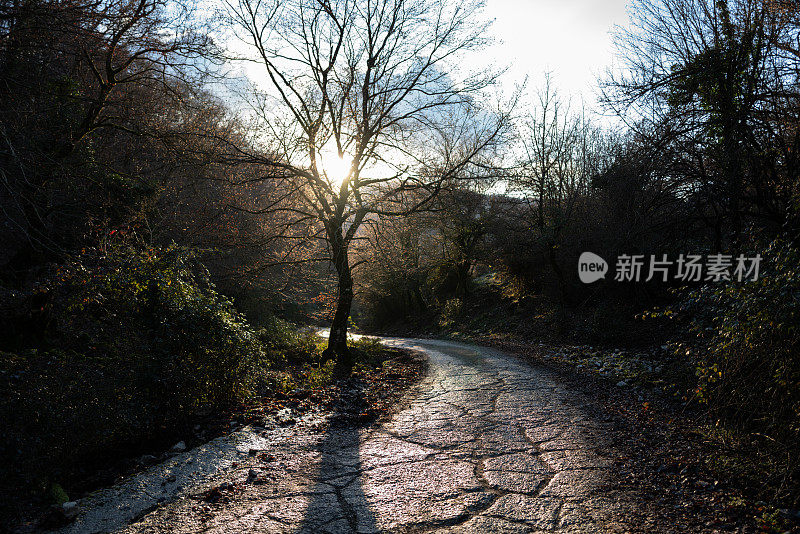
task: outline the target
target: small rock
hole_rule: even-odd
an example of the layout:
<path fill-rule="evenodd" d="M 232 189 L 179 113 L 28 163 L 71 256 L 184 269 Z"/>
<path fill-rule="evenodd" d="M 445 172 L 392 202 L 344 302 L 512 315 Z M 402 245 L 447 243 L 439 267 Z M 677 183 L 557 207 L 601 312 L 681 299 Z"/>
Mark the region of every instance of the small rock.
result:
<path fill-rule="evenodd" d="M 65 514 L 68 515 L 72 514 L 77 513 L 77 509 L 78 503 L 75 501 L 69 501 L 62 504 L 62 508 Z"/>
<path fill-rule="evenodd" d="M 215 487 L 210 489 L 204 494 L 203 499 L 207 502 L 215 503 L 221 500 L 223 497 L 219 487 Z"/>
<path fill-rule="evenodd" d="M 254 482 L 258 479 L 259 472 L 254 469 L 252 469 L 247 472 L 247 482 L 252 484 Z"/>
<path fill-rule="evenodd" d="M 64 519 L 67 521 L 71 521 L 77 517 L 78 513 L 78 503 L 75 501 L 68 501 L 61 505 L 61 511 L 64 515 Z"/>
<path fill-rule="evenodd" d="M 181 452 L 186 451 L 187 447 L 184 441 L 181 441 L 177 443 L 171 448 L 171 451 L 176 452 Z"/>
<path fill-rule="evenodd" d="M 156 456 L 148 454 L 145 454 L 138 459 L 138 462 L 142 465 L 151 465 L 157 462 L 158 458 Z"/>
<path fill-rule="evenodd" d="M 623 387 L 627 386 L 627 382 L 623 380 L 621 380 L 615 385 L 618 387 Z"/>
<path fill-rule="evenodd" d="M 292 417 L 292 413 L 291 409 L 287 408 L 282 408 L 276 415 L 276 420 L 280 426 L 290 426 L 295 424 L 296 420 Z"/>

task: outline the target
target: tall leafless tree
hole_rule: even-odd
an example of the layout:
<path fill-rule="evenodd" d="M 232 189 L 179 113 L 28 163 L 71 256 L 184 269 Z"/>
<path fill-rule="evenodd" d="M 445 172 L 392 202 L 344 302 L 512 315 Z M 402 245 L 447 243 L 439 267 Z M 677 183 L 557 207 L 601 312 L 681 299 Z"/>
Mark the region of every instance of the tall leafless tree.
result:
<path fill-rule="evenodd" d="M 686 189 L 696 189 L 701 218 L 710 221 L 716 236 L 726 234 L 736 243 L 746 220 L 765 219 L 775 225 L 784 224 L 788 218 L 791 184 L 797 180 L 795 150 L 789 147 L 797 142 L 796 112 L 798 69 L 796 47 L 798 40 L 797 9 L 793 2 L 749 0 L 637 0 L 632 7 L 632 23 L 616 35 L 620 61 L 619 68 L 611 72 L 603 83 L 604 101 L 627 120 L 640 135 L 650 138 L 654 146 L 666 139 L 682 154 L 684 172 L 674 178 L 684 181 Z M 723 245 L 718 237 L 717 249 Z"/>
<path fill-rule="evenodd" d="M 254 113 L 262 127 L 258 138 L 270 158 L 249 154 L 280 175 L 280 179 L 293 184 L 294 202 L 279 209 L 295 214 L 298 221 L 317 220 L 337 276 L 338 299 L 326 353 L 348 363 L 350 357 L 346 335 L 353 294 L 352 267 L 349 256 L 350 246 L 369 214 L 402 216 L 427 207 L 445 182 L 475 177 L 486 155 L 494 149 L 507 123 L 508 113 L 490 113 L 478 105 L 484 92 L 495 82 L 496 72 L 464 72 L 459 68 L 464 54 L 485 46 L 487 23 L 480 22 L 482 1 L 382 0 L 297 0 L 283 1 L 241 0 L 229 3 L 230 16 L 254 53 L 269 86 L 260 94 L 251 96 Z"/>
<path fill-rule="evenodd" d="M 544 261 L 549 265 L 557 280 L 562 299 L 567 298 L 567 282 L 558 257 L 563 229 L 573 222 L 574 209 L 577 202 L 588 194 L 593 177 L 606 166 L 608 155 L 608 141 L 605 134 L 586 117 L 585 113 L 571 109 L 571 102 L 560 97 L 549 74 L 545 78 L 543 86 L 536 92 L 535 99 L 527 119 L 520 127 L 520 138 L 523 155 L 519 172 L 510 185 L 521 192 L 529 205 L 533 220 L 531 226 L 540 243 Z"/>

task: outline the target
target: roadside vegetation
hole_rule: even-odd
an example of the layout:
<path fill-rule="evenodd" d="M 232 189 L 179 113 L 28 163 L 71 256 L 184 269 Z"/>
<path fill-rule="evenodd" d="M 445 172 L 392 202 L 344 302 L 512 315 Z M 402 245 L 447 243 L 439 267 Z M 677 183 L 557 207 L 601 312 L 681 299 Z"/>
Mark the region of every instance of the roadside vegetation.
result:
<path fill-rule="evenodd" d="M 0 415 L 4 425 L 2 448 L 9 461 L 2 463 L 3 517 L 7 519 L 30 513 L 29 505 L 60 504 L 137 467 L 136 458 L 162 454 L 177 442 L 196 436 L 201 426 L 205 440 L 225 430 L 231 420 L 262 426 L 281 409 L 292 405 L 295 417 L 309 410 L 351 411 L 352 421 L 371 421 L 390 407 L 385 403 L 417 379 L 421 364 L 366 338 L 352 343 L 354 366 L 347 380 L 372 383 L 359 406 L 342 408 L 339 391 L 349 387 L 337 373 L 335 360 L 323 356 L 326 341 L 314 331 L 272 316 L 259 323 L 251 322 L 218 292 L 190 251 L 173 246 L 161 249 L 88 251 L 55 269 L 28 297 L 36 306 L 28 311 L 36 326 L 19 334 L 0 353 L 2 365 Z"/>

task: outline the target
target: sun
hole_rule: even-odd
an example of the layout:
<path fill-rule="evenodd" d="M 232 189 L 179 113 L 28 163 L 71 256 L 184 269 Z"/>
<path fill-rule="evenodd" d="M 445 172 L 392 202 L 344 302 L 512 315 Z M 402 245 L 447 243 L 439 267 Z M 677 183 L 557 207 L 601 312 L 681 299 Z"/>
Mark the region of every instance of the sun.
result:
<path fill-rule="evenodd" d="M 325 146 L 319 152 L 322 170 L 331 184 L 335 186 L 341 186 L 342 182 L 346 179 L 351 170 L 352 160 L 347 157 L 340 157 L 336 149 L 331 149 Z"/>

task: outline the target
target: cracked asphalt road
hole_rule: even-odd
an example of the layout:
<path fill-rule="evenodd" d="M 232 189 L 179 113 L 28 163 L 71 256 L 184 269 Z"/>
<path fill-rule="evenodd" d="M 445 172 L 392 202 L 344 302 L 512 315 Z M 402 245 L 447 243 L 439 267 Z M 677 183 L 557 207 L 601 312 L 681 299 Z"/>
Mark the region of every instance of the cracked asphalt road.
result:
<path fill-rule="evenodd" d="M 197 499 L 184 498 L 160 507 L 123 532 L 259 532 L 358 533 L 383 532 L 617 532 L 636 530 L 630 511 L 633 500 L 614 485 L 613 454 L 607 441 L 607 423 L 591 413 L 591 399 L 560 384 L 551 373 L 494 350 L 445 341 L 387 339 L 389 345 L 426 352 L 430 360 L 430 374 L 410 392 L 403 405 L 389 421 L 377 427 L 363 429 L 333 426 L 321 434 L 301 429 L 270 450 L 275 460 L 251 464 L 258 474 L 245 483 L 241 481 L 223 502 L 207 506 Z"/>

